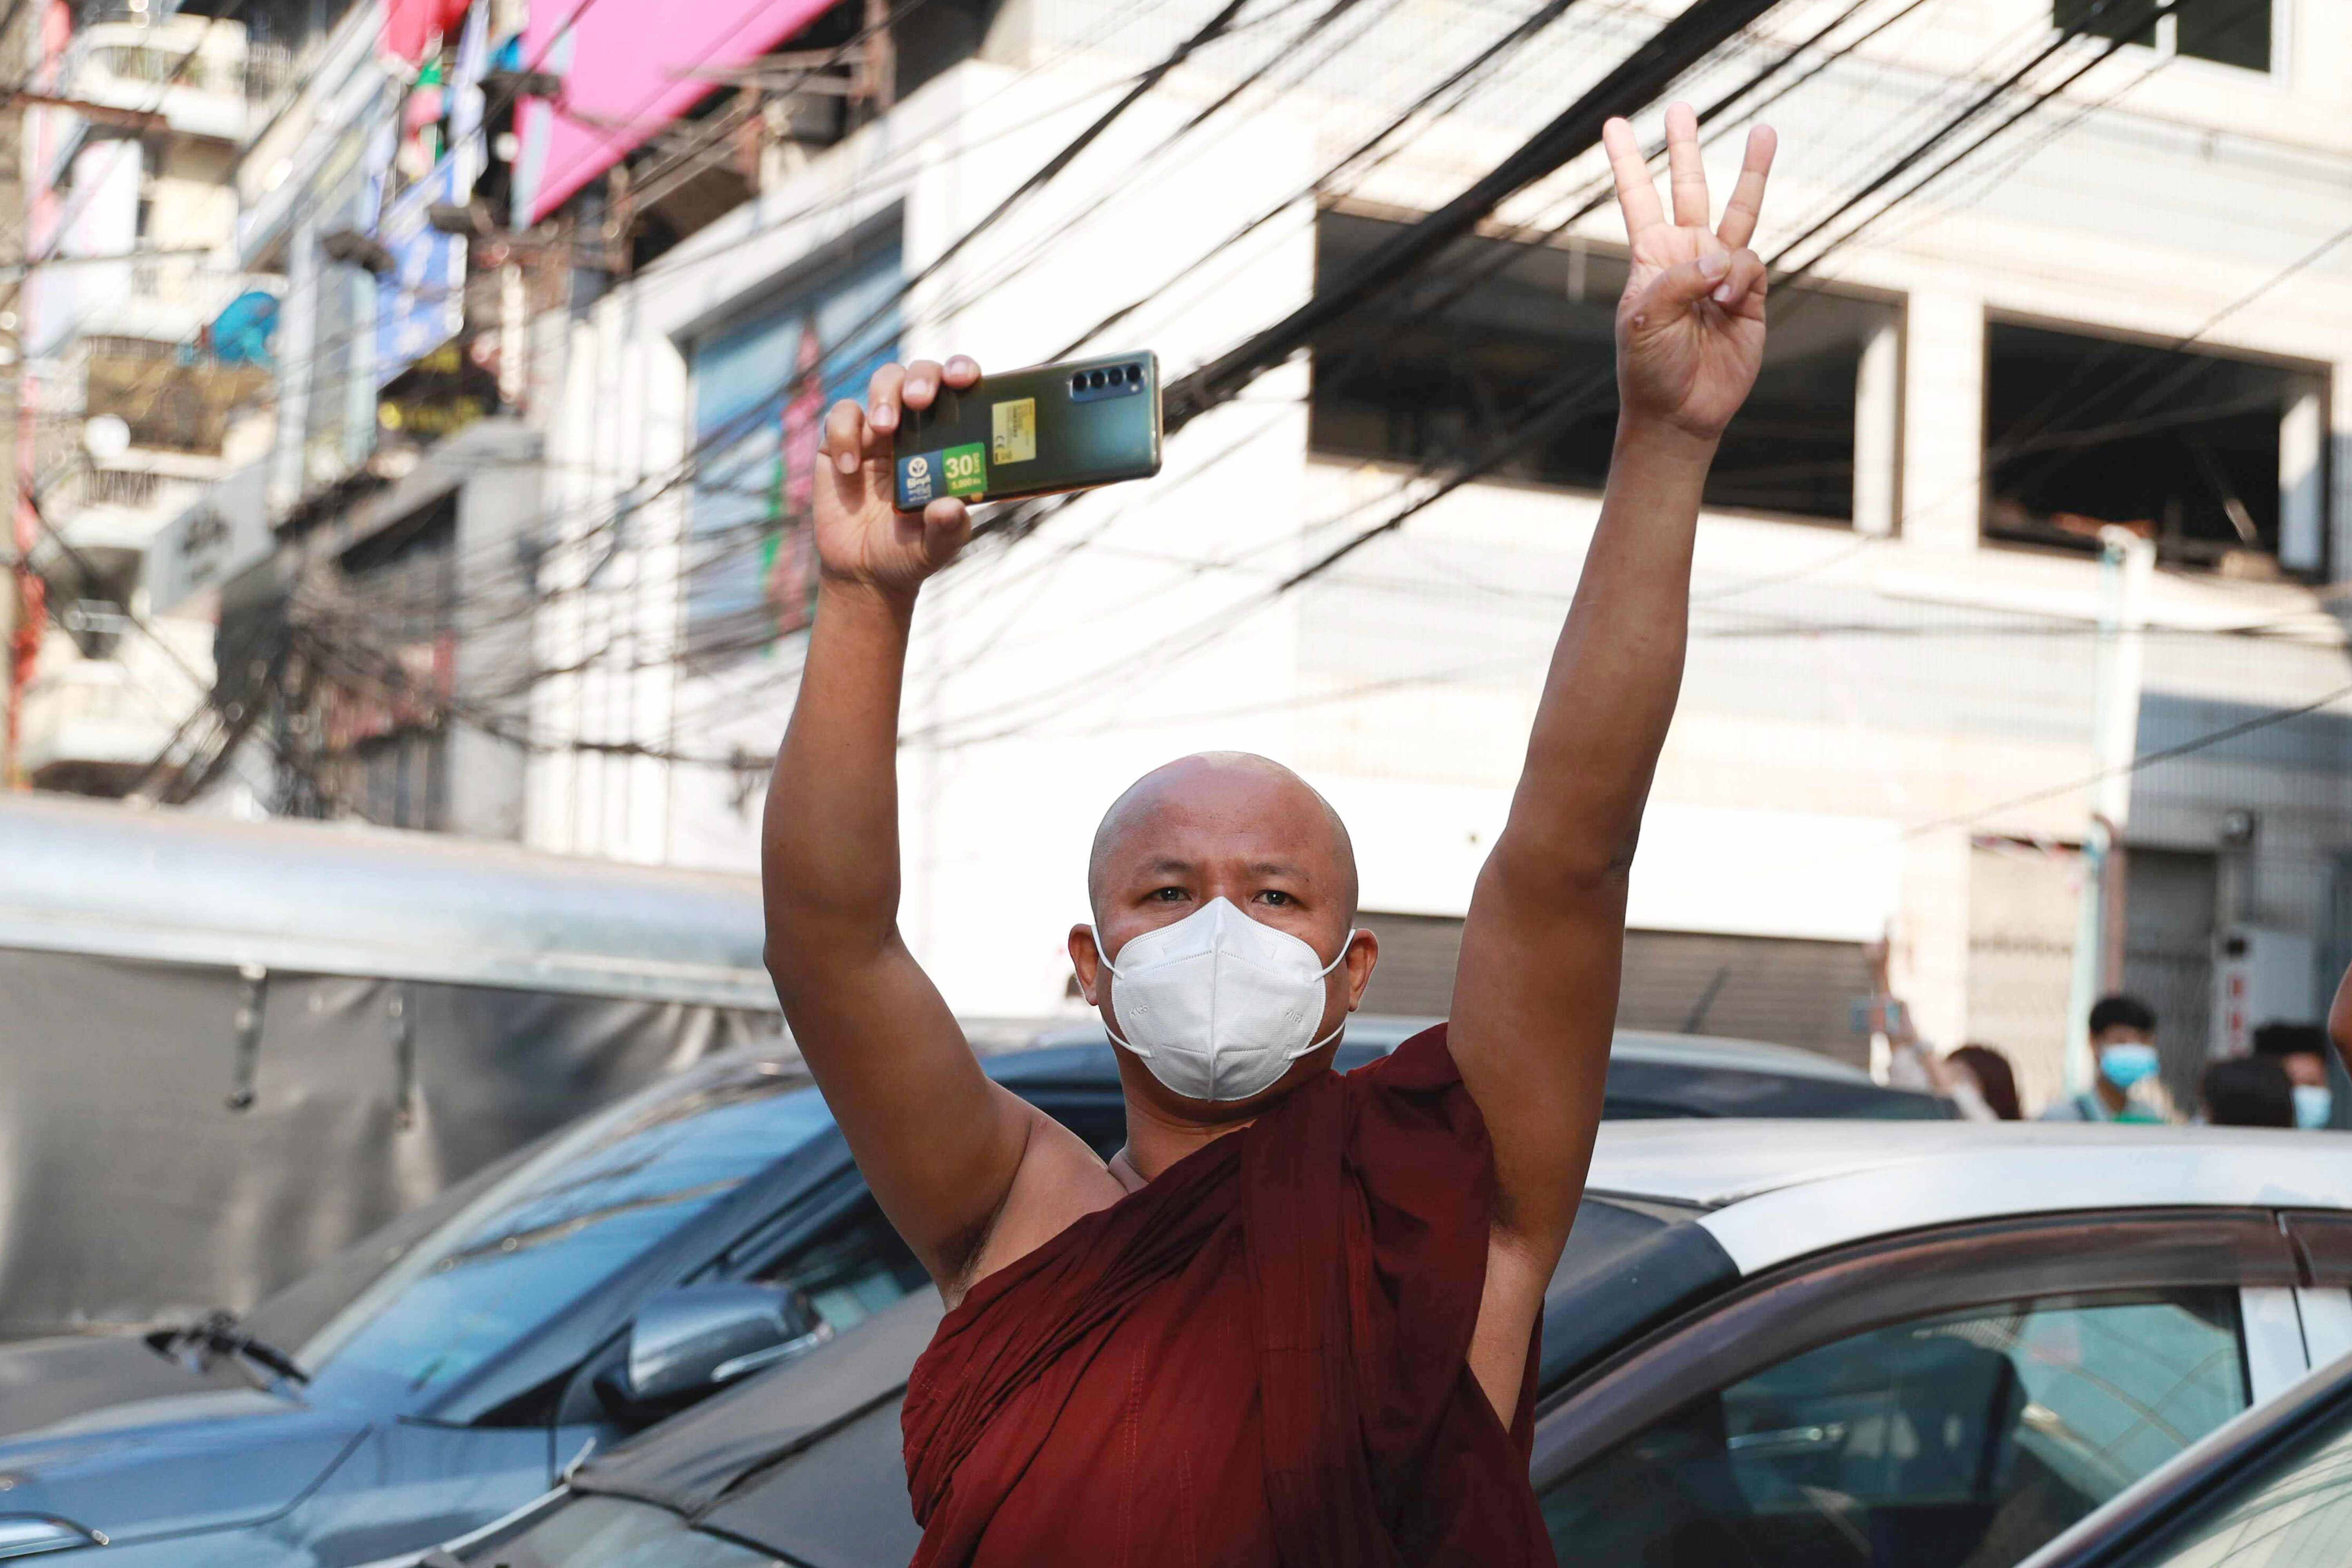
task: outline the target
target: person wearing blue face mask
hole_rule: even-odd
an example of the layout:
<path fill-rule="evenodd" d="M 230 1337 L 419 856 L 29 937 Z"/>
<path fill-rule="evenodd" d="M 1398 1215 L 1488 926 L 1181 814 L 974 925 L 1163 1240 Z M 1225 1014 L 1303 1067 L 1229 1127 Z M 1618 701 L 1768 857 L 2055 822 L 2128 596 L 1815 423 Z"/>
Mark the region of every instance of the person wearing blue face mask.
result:
<path fill-rule="evenodd" d="M 2294 1107 L 2294 1126 L 2306 1129 L 2326 1128 L 2331 1121 L 2334 1101 L 2326 1066 L 2327 1033 L 2321 1026 L 2273 1021 L 2254 1029 L 2252 1044 L 2254 1056 L 2274 1060 L 2284 1070 L 2292 1086 Z"/>
<path fill-rule="evenodd" d="M 2059 1100 L 2042 1113 L 2042 1120 L 2161 1124 L 2167 1118 L 2131 1091 L 2135 1085 L 2154 1078 L 2160 1064 L 2154 1043 L 2157 1016 L 2147 1004 L 2130 995 L 2114 994 L 2101 999 L 2091 1010 L 2088 1028 L 2098 1071 L 2091 1089 Z"/>

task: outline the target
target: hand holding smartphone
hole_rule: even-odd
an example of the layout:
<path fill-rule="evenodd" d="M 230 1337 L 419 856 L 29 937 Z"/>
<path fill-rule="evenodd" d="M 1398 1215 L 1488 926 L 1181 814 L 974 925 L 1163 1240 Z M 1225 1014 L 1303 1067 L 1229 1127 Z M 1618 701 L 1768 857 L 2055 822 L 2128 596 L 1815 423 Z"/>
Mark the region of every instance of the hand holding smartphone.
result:
<path fill-rule="evenodd" d="M 1161 465 L 1161 408 L 1157 355 L 1144 353 L 1093 357 L 986 376 L 966 387 L 941 386 L 935 399 L 923 408 L 907 407 L 892 437 L 895 506 L 902 512 L 919 512 L 932 501 L 947 497 L 975 503 L 1055 493 L 1153 476 Z"/>

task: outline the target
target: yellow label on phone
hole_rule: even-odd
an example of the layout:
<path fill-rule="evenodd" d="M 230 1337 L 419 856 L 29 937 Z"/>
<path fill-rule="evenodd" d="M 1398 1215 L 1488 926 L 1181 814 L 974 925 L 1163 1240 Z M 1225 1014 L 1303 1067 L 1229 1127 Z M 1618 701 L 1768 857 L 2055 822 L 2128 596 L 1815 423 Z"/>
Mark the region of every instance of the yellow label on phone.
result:
<path fill-rule="evenodd" d="M 992 448 L 990 460 L 999 466 L 1034 459 L 1036 453 L 1035 398 L 1024 398 L 997 404 L 992 406 Z"/>

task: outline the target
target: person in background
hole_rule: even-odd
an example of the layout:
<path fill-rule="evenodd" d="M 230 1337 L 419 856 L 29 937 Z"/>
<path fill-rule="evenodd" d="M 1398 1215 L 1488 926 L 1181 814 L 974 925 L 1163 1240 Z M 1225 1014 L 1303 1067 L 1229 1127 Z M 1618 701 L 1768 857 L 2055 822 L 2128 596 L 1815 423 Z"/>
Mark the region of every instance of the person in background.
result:
<path fill-rule="evenodd" d="M 2042 1112 L 2042 1121 L 2111 1121 L 2131 1123 L 2162 1123 L 2166 1119 L 2155 1109 L 2130 1092 L 2134 1086 L 2155 1077 L 2159 1064 L 2154 1042 L 2157 1022 L 2155 1012 L 2137 997 L 2113 994 L 2095 1003 L 2089 1016 L 2089 1033 L 2097 1069 L 2091 1089 L 2059 1100 Z"/>
<path fill-rule="evenodd" d="M 2297 1123 L 2297 1110 L 2293 1084 L 2276 1058 L 2263 1055 L 2215 1060 L 2206 1068 L 2200 1087 L 2204 1121 L 2214 1126 L 2294 1128 Z"/>
<path fill-rule="evenodd" d="M 2002 1053 L 1992 1047 L 1972 1042 L 1956 1048 L 1943 1058 L 1945 1064 L 1967 1079 L 1995 1120 L 2013 1121 L 2023 1120 L 2021 1105 L 2012 1066 Z M 1952 1096 L 1966 1110 L 1965 1101 L 1956 1087 Z"/>
<path fill-rule="evenodd" d="M 2329 1035 L 2343 1056 L 2348 1069 L 2352 1068 L 2352 966 L 2348 966 L 2340 983 L 2329 1012 L 2327 1026 Z"/>
<path fill-rule="evenodd" d="M 2333 1109 L 2333 1096 L 2328 1078 L 2326 1054 L 2329 1043 L 2327 1032 L 2322 1026 L 2275 1021 L 2260 1026 L 2252 1034 L 2253 1057 L 2273 1060 L 2283 1071 L 2292 1089 L 2294 1110 L 2293 1125 L 2307 1129 L 2323 1128 L 2329 1124 Z"/>
<path fill-rule="evenodd" d="M 1890 942 L 1882 940 L 1866 945 L 1864 952 L 1874 987 L 1869 1014 L 1872 1031 L 1885 1040 L 1888 1052 L 1886 1079 L 1887 1087 L 1937 1094 L 1951 1100 L 1964 1119 L 1973 1121 L 2021 1120 L 2013 1071 L 2000 1053 L 1982 1045 L 1967 1045 L 1941 1057 L 1913 1028 L 1907 1005 L 1892 993 L 1889 977 Z"/>

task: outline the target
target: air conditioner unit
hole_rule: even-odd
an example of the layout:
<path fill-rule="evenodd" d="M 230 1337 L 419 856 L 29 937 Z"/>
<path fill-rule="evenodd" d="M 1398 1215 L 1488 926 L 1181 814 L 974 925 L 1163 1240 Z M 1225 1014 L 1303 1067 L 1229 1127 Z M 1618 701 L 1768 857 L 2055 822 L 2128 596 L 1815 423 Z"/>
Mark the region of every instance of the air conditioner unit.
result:
<path fill-rule="evenodd" d="M 2251 1048 L 2252 1031 L 2270 1021 L 2311 1022 L 2318 1016 L 2315 981 L 2316 956 L 2315 938 L 2306 933 L 2249 926 L 2230 926 L 2218 932 L 2214 968 L 2213 1009 L 2210 1050 L 2215 1057 L 2243 1055 Z"/>

